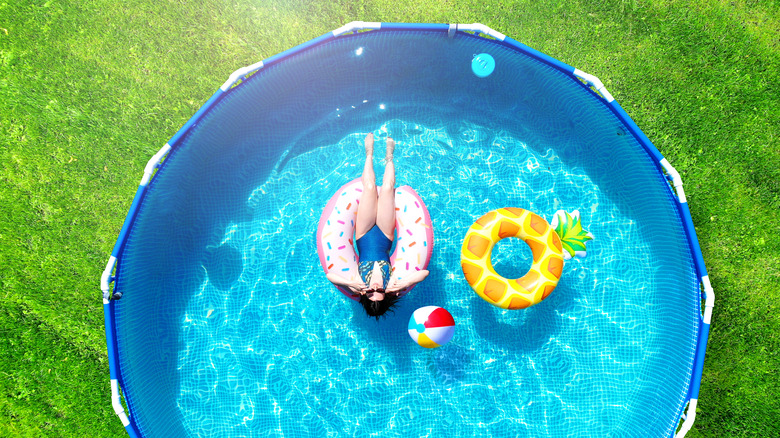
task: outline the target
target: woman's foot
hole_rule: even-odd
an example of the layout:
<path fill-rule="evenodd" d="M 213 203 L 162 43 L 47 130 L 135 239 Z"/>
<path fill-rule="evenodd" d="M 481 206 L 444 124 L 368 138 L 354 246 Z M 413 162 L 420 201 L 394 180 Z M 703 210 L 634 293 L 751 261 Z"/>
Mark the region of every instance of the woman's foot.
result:
<path fill-rule="evenodd" d="M 365 139 L 365 142 L 366 156 L 373 156 L 374 140 L 374 138 L 373 133 L 369 133 Z"/>
<path fill-rule="evenodd" d="M 393 160 L 393 155 L 395 144 L 394 140 L 392 138 L 388 137 L 386 143 L 386 151 L 385 162 L 389 162 Z"/>

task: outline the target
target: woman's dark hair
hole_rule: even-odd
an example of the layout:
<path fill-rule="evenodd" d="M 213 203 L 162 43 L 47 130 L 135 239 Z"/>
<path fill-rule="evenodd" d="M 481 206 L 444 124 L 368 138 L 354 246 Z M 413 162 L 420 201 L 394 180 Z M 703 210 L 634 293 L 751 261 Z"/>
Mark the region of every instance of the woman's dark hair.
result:
<path fill-rule="evenodd" d="M 389 310 L 395 307 L 400 297 L 396 294 L 384 293 L 384 299 L 379 301 L 371 301 L 366 294 L 361 295 L 359 301 L 369 317 L 375 317 L 378 321 L 380 316 L 382 316 Z"/>

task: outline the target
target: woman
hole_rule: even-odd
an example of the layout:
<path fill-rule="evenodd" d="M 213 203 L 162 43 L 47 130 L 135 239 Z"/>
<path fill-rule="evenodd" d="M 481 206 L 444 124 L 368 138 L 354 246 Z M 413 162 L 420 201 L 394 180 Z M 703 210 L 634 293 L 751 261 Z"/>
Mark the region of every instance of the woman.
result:
<path fill-rule="evenodd" d="M 430 271 L 424 270 L 417 271 L 402 279 L 391 279 L 392 267 L 390 263 L 390 253 L 395 235 L 395 172 L 393 160 L 394 140 L 388 136 L 385 160 L 385 169 L 382 185 L 377 196 L 373 163 L 374 136 L 370 132 L 365 139 L 366 157 L 362 177 L 363 189 L 358 207 L 355 228 L 355 240 L 359 262 L 358 269 L 361 277 L 351 281 L 332 272 L 327 274 L 327 278 L 334 284 L 348 288 L 356 295 L 360 296 L 359 300 L 368 315 L 378 318 L 394 306 L 399 298 L 412 286 L 426 278 Z"/>

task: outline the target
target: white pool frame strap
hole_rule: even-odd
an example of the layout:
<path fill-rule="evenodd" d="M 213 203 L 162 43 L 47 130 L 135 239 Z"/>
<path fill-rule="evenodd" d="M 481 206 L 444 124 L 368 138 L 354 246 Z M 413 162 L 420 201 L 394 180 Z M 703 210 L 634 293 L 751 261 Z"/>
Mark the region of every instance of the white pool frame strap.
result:
<path fill-rule="evenodd" d="M 675 436 L 675 438 L 681 438 L 685 436 L 690 430 L 695 422 L 696 410 L 698 399 L 690 399 L 688 403 L 686 413 L 682 415 L 683 422 L 680 427 L 679 430 Z"/>
<path fill-rule="evenodd" d="M 607 102 L 611 102 L 615 100 L 612 95 L 608 92 L 606 88 L 600 80 L 595 76 L 584 72 L 576 68 L 573 73 L 573 74 L 583 80 L 589 85 L 593 86 L 595 90 L 597 90 Z"/>
<path fill-rule="evenodd" d="M 140 434 L 131 415 L 125 413 L 121 400 L 120 388 L 122 381 L 118 357 L 116 333 L 114 325 L 114 307 L 118 301 L 112 300 L 111 285 L 115 279 L 114 273 L 141 204 L 156 170 L 164 158 L 177 147 L 182 139 L 215 105 L 235 88 L 240 87 L 245 79 L 257 71 L 310 48 L 337 38 L 365 31 L 444 31 L 450 38 L 460 35 L 471 37 L 488 37 L 497 43 L 517 50 L 572 77 L 579 84 L 600 98 L 619 120 L 623 122 L 643 147 L 654 159 L 661 174 L 665 171 L 671 181 L 679 201 L 678 207 L 689 244 L 694 254 L 696 271 L 701 281 L 705 303 L 701 321 L 693 375 L 689 386 L 687 414 L 683 413 L 685 406 L 681 407 L 680 418 L 684 420 L 674 438 L 682 438 L 691 428 L 694 421 L 715 294 L 710 284 L 683 189 L 680 175 L 660 153 L 617 102 L 598 78 L 566 64 L 517 41 L 480 23 L 462 24 L 387 23 L 354 21 L 321 36 L 251 65 L 239 69 L 232 73 L 226 81 L 207 101 L 149 161 L 117 240 L 101 278 L 101 283 L 112 394 L 112 405 L 130 437 L 137 438 Z"/>
<path fill-rule="evenodd" d="M 263 67 L 264 65 L 263 61 L 260 61 L 252 65 L 237 70 L 230 75 L 228 79 L 220 88 L 223 92 L 228 91 L 234 85 L 238 82 L 239 79 L 244 79 L 248 75 L 255 72 Z"/>
<path fill-rule="evenodd" d="M 448 29 L 448 33 L 452 36 L 458 31 L 467 32 L 472 32 L 476 35 L 487 35 L 497 40 L 502 41 L 506 40 L 506 35 L 503 34 L 480 23 L 474 23 L 470 24 L 450 24 Z"/>
<path fill-rule="evenodd" d="M 665 158 L 660 161 L 662 167 L 667 173 L 671 179 L 672 184 L 678 197 L 680 203 L 685 203 L 687 202 L 683 188 L 683 184 L 680 175 L 676 170 Z"/>
<path fill-rule="evenodd" d="M 353 21 L 341 27 L 336 29 L 331 32 L 334 37 L 337 37 L 349 33 L 351 33 L 363 30 L 376 30 L 381 29 L 382 23 L 378 22 L 373 22 Z"/>

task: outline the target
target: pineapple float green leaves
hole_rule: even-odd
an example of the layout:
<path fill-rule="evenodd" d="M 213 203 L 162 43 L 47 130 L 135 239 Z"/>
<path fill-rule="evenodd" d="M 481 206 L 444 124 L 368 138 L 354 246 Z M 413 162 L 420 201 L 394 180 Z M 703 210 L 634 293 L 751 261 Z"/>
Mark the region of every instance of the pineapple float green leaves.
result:
<path fill-rule="evenodd" d="M 563 255 L 565 260 L 569 260 L 574 257 L 586 257 L 586 242 L 595 238 L 592 234 L 583 229 L 578 209 L 574 211 L 570 214 L 562 210 L 558 210 L 554 215 L 551 224 L 560 238 L 563 249 Z"/>

